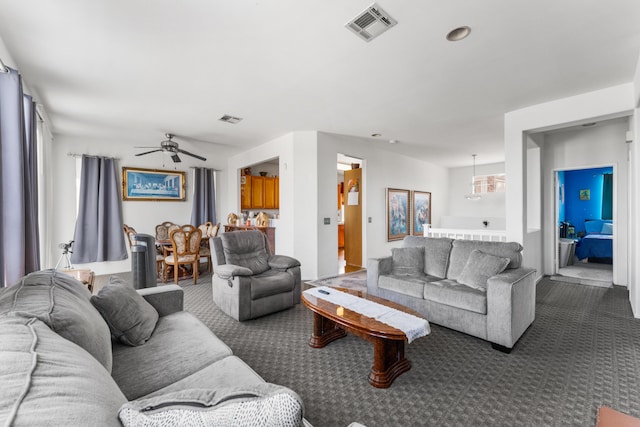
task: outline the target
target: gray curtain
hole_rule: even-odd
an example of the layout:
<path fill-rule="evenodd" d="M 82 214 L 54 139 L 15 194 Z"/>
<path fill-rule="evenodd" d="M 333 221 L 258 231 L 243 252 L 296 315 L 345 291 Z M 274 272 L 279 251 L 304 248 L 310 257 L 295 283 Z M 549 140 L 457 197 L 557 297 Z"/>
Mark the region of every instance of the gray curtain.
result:
<path fill-rule="evenodd" d="M 122 220 L 121 201 L 119 195 L 115 161 L 111 158 L 83 156 L 80 187 L 80 204 L 75 229 L 73 251 L 71 259 L 72 263 L 82 263 L 123 260 L 128 257 L 122 230 Z"/>
<path fill-rule="evenodd" d="M 194 168 L 194 187 L 193 204 L 191 218 L 191 224 L 197 226 L 209 221 L 216 225 L 217 222 L 216 214 L 215 191 L 215 173 L 214 169 L 200 168 Z"/>
<path fill-rule="evenodd" d="M 36 113 L 35 104 L 31 98 L 23 94 L 21 78 L 16 70 L 10 69 L 5 73 L 0 71 L 0 164 L 2 168 L 0 175 L 0 198 L 2 205 L 2 219 L 0 229 L 0 272 L 3 278 L 3 286 L 11 285 L 24 275 L 40 269 L 37 200 L 37 164 Z"/>

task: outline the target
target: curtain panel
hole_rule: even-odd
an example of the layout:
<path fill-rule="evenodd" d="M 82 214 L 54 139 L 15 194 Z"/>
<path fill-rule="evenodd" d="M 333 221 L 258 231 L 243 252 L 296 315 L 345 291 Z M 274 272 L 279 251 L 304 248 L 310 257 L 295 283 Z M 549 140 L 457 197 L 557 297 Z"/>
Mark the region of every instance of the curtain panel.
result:
<path fill-rule="evenodd" d="M 8 286 L 18 281 L 23 275 L 40 269 L 38 220 L 36 107 L 30 96 L 24 95 L 20 76 L 17 71 L 9 68 L 6 73 L 0 72 L 0 163 L 1 167 L 0 178 L 0 198 L 2 205 L 2 219 L 0 225 L 0 272 L 3 278 L 3 286 Z"/>
<path fill-rule="evenodd" d="M 613 174 L 603 174 L 603 188 L 602 205 L 602 209 L 601 218 L 605 220 L 613 219 Z"/>
<path fill-rule="evenodd" d="M 205 223 L 209 221 L 215 224 L 217 223 L 216 214 L 215 191 L 215 170 L 206 168 L 194 168 L 194 183 L 193 204 L 191 218 L 191 223 L 197 226 Z"/>
<path fill-rule="evenodd" d="M 80 187 L 80 200 L 75 229 L 73 253 L 71 259 L 73 263 L 83 263 L 124 260 L 128 257 L 122 230 L 122 213 L 120 196 L 118 190 L 118 183 L 115 160 L 111 158 L 87 156 L 83 154 Z"/>

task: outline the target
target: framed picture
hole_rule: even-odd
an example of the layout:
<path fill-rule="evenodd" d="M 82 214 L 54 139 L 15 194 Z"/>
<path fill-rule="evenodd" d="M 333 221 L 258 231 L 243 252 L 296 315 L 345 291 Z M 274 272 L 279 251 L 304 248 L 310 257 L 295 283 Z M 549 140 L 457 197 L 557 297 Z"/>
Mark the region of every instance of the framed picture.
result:
<path fill-rule="evenodd" d="M 583 190 L 579 190 L 579 196 L 580 200 L 584 200 L 586 201 L 590 200 L 590 189 L 581 189 Z"/>
<path fill-rule="evenodd" d="M 387 233 L 388 241 L 399 240 L 410 234 L 410 190 L 387 188 Z"/>
<path fill-rule="evenodd" d="M 124 167 L 122 169 L 123 200 L 128 201 L 186 201 L 185 182 L 185 172 L 181 171 L 170 171 Z"/>
<path fill-rule="evenodd" d="M 425 224 L 431 224 L 431 192 L 412 191 L 412 217 L 411 221 L 412 227 L 412 235 L 424 235 L 424 230 Z"/>

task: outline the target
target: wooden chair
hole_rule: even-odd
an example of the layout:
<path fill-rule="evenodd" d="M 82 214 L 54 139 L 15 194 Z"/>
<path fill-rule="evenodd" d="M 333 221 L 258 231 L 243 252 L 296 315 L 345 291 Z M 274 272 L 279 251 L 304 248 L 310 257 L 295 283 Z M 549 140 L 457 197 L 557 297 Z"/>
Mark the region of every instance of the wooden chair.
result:
<path fill-rule="evenodd" d="M 200 258 L 206 258 L 207 264 L 207 272 L 211 272 L 212 265 L 210 248 L 209 247 L 209 235 L 211 228 L 215 226 L 209 221 L 208 221 L 198 227 L 202 233 L 201 245 L 200 250 Z"/>
<path fill-rule="evenodd" d="M 199 252 L 200 248 L 200 242 L 202 235 L 200 229 L 191 225 L 185 225 L 172 231 L 170 235 L 172 246 L 171 251 L 165 250 L 165 255 L 164 262 L 166 266 L 164 275 L 168 274 L 169 267 L 173 267 L 174 273 L 174 281 L 177 285 L 179 277 L 179 267 L 182 265 L 191 265 L 195 285 L 197 283 L 198 275 L 198 269 L 200 258 Z"/>
<path fill-rule="evenodd" d="M 157 242 L 162 242 L 169 241 L 170 239 L 170 233 L 169 229 L 171 226 L 175 226 L 175 224 L 169 221 L 166 221 L 157 225 L 155 228 L 155 233 L 156 233 L 155 237 Z"/>
<path fill-rule="evenodd" d="M 127 224 L 123 224 L 123 230 L 128 242 L 130 249 L 132 245 L 134 240 L 134 235 L 138 233 L 136 231 L 133 227 L 129 227 Z"/>
<path fill-rule="evenodd" d="M 217 236 L 221 226 L 221 224 L 219 221 L 218 223 L 210 228 L 208 237 L 215 237 Z"/>

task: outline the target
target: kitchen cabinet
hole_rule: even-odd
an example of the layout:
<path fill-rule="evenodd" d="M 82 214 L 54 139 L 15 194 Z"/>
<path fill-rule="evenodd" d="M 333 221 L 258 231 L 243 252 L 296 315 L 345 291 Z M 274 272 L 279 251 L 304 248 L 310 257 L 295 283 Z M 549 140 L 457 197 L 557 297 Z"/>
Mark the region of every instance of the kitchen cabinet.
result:
<path fill-rule="evenodd" d="M 338 224 L 338 248 L 344 248 L 344 224 Z"/>
<path fill-rule="evenodd" d="M 251 204 L 251 208 L 256 209 L 260 209 L 265 208 L 264 204 L 264 181 L 265 177 L 259 176 L 251 176 L 252 188 Z"/>
<path fill-rule="evenodd" d="M 279 178 L 275 177 L 252 176 L 248 175 L 241 177 L 241 209 L 279 209 Z"/>
<path fill-rule="evenodd" d="M 243 175 L 241 178 L 241 209 L 243 210 L 247 209 L 251 209 L 252 184 L 251 176 L 247 175 Z"/>

